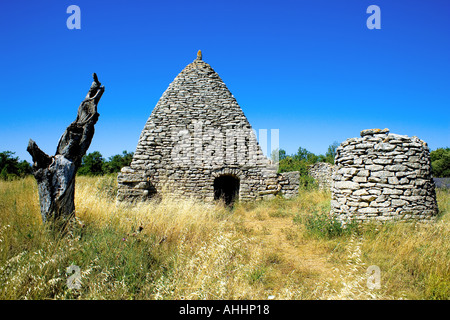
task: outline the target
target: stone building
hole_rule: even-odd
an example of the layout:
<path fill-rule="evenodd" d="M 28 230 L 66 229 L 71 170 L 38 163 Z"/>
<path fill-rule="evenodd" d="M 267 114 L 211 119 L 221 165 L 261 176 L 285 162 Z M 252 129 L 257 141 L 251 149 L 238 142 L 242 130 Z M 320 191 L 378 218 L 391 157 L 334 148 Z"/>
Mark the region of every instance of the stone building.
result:
<path fill-rule="evenodd" d="M 435 192 L 435 186 L 431 174 L 431 165 L 428 145 L 417 137 L 409 137 L 404 135 L 390 134 L 388 129 L 369 129 L 361 131 L 361 138 L 351 138 L 343 142 L 336 150 L 335 167 L 332 184 L 331 214 L 336 216 L 345 223 L 351 219 L 362 221 L 412 220 L 429 221 L 434 220 L 438 210 Z"/>
<path fill-rule="evenodd" d="M 334 166 L 326 162 L 318 162 L 308 167 L 308 174 L 313 178 L 314 178 L 317 184 L 319 189 L 326 190 L 330 190 L 332 181 L 332 176 L 334 168 Z"/>
<path fill-rule="evenodd" d="M 268 198 L 280 193 L 288 198 L 298 194 L 299 172 L 277 173 L 277 168 L 264 155 L 257 141 L 255 133 L 239 105 L 222 80 L 209 64 L 203 61 L 200 50 L 196 59 L 182 70 L 165 91 L 150 115 L 141 134 L 130 166 L 122 169 L 118 176 L 118 200 L 134 201 L 147 199 L 158 193 L 175 193 L 181 196 L 193 197 L 207 201 L 222 199 L 229 205 L 237 198 L 244 200 Z"/>

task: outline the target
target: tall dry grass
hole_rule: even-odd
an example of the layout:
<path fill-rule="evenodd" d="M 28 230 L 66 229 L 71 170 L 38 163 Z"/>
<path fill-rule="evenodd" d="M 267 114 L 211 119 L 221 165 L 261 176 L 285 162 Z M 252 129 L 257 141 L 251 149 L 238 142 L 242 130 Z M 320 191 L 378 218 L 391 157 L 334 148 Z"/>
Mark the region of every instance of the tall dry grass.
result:
<path fill-rule="evenodd" d="M 403 223 L 379 225 L 368 225 L 346 232 L 320 233 L 328 220 L 320 218 L 329 210 L 330 193 L 316 190 L 303 190 L 296 199 L 288 200 L 277 198 L 269 201 L 238 203 L 232 211 L 219 205 L 201 203 L 193 199 L 181 199 L 168 195 L 161 199 L 133 205 L 115 202 L 116 176 L 100 177 L 77 177 L 76 190 L 76 218 L 71 224 L 65 237 L 56 235 L 43 226 L 40 218 L 36 183 L 32 177 L 10 182 L 0 181 L 0 299 L 265 299 L 269 298 L 280 299 L 448 299 L 450 292 L 449 191 L 437 191 L 440 213 L 438 221 L 432 224 Z M 368 288 L 366 270 L 369 265 L 378 265 L 381 271 L 381 288 L 377 290 Z M 81 289 L 69 289 L 67 268 L 72 264 L 80 267 Z M 312 215 L 320 225 L 309 223 Z"/>

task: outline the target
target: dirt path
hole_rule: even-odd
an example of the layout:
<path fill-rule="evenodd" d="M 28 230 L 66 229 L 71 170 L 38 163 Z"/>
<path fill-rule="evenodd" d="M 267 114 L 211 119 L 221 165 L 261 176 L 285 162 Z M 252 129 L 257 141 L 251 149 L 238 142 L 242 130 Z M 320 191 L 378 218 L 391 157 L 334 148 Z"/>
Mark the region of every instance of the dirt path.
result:
<path fill-rule="evenodd" d="M 299 225 L 294 224 L 292 217 L 288 217 L 267 217 L 263 219 L 246 219 L 244 222 L 245 227 L 250 231 L 255 238 L 255 245 L 261 246 L 263 250 L 267 255 L 269 263 L 274 260 L 271 266 L 278 275 L 296 275 L 304 280 L 305 278 L 323 281 L 332 279 L 333 265 L 327 260 L 330 256 L 330 249 L 325 243 L 317 240 L 305 239 L 302 231 Z"/>

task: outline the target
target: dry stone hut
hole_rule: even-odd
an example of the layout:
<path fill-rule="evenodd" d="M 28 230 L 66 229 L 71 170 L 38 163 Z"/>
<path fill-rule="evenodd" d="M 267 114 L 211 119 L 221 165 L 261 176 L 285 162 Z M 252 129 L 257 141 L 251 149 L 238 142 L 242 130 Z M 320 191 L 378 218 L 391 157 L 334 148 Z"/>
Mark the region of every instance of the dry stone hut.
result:
<path fill-rule="evenodd" d="M 276 168 L 263 154 L 252 128 L 239 105 L 222 80 L 209 64 L 203 61 L 200 50 L 196 59 L 182 70 L 165 91 L 149 117 L 141 134 L 130 166 L 122 169 L 118 176 L 118 201 L 145 200 L 163 191 L 210 201 L 223 198 L 227 204 L 231 203 L 237 198 L 244 200 L 268 198 L 278 193 L 290 198 L 298 193 L 299 179 L 299 172 L 277 173 Z"/>
<path fill-rule="evenodd" d="M 429 149 L 425 142 L 416 137 L 409 137 L 404 135 L 390 134 L 388 129 L 369 129 L 361 131 L 361 138 L 351 138 L 343 142 L 336 150 L 335 165 L 332 184 L 331 214 L 336 216 L 345 223 L 351 219 L 362 221 L 412 220 L 427 221 L 434 220 L 438 210 L 437 206 L 434 183 L 431 174 L 431 169 Z"/>

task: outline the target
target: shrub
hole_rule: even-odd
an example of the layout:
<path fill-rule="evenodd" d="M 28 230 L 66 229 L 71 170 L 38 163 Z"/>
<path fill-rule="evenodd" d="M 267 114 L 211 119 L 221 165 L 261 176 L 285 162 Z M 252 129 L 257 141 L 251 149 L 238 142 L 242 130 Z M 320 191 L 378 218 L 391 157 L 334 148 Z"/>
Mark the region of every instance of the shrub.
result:
<path fill-rule="evenodd" d="M 349 235 L 353 233 L 357 227 L 357 223 L 353 222 L 349 223 L 344 226 L 341 223 L 336 217 L 332 216 L 327 213 L 323 212 L 313 211 L 312 213 L 302 217 L 298 216 L 294 217 L 294 223 L 300 223 L 304 225 L 308 235 L 318 238 L 329 239 L 337 237 L 344 235 Z"/>
<path fill-rule="evenodd" d="M 450 148 L 439 148 L 431 152 L 430 155 L 432 170 L 432 175 L 435 177 L 439 178 L 450 177 Z"/>
<path fill-rule="evenodd" d="M 314 153 L 310 152 L 304 148 L 300 147 L 299 148 L 296 154 L 290 155 L 286 155 L 286 151 L 282 149 L 278 151 L 279 153 L 279 166 L 278 173 L 293 171 L 300 171 L 300 178 L 299 185 L 302 190 L 310 190 L 317 189 L 317 184 L 314 178 L 310 177 L 308 170 L 309 166 L 317 162 L 326 162 L 334 164 L 334 160 L 336 152 L 337 147 L 339 146 L 339 142 L 335 142 L 329 146 L 326 155 L 315 155 Z"/>

